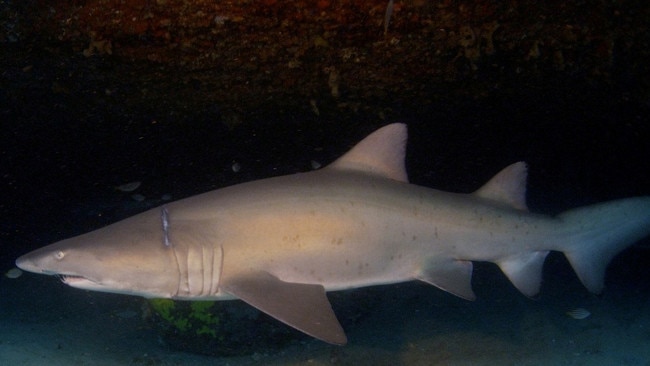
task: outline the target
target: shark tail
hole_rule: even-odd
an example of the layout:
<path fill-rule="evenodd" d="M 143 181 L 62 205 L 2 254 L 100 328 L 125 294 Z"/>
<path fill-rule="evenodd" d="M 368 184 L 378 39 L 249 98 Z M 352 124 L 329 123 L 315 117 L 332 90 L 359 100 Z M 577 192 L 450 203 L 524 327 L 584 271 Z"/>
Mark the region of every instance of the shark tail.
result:
<path fill-rule="evenodd" d="M 608 264 L 617 254 L 635 242 L 650 234 L 650 197 L 638 197 L 612 201 L 579 208 L 567 211 L 557 216 L 562 222 L 565 235 L 563 243 L 558 243 L 558 249 L 564 253 L 580 280 L 590 292 L 599 293 L 603 291 L 605 272 Z"/>

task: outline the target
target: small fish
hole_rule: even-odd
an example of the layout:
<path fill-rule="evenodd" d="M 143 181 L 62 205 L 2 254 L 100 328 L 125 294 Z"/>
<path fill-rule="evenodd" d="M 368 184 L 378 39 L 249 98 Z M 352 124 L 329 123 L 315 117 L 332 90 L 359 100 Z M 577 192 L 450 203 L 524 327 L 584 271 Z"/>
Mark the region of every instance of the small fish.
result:
<path fill-rule="evenodd" d="M 11 269 L 5 273 L 5 277 L 12 279 L 15 279 L 19 277 L 23 274 L 23 271 L 18 268 L 13 268 Z"/>
<path fill-rule="evenodd" d="M 140 194 L 134 194 L 130 197 L 134 200 L 138 202 L 141 202 L 145 200 L 147 198 L 144 195 Z"/>
<path fill-rule="evenodd" d="M 138 181 L 134 181 L 134 182 L 127 183 L 122 185 L 116 186 L 115 189 L 122 192 L 132 192 L 139 188 L 142 182 Z"/>
<path fill-rule="evenodd" d="M 584 319 L 590 316 L 591 314 L 589 311 L 583 308 L 576 308 L 566 312 L 566 315 L 574 319 L 579 320 Z"/>

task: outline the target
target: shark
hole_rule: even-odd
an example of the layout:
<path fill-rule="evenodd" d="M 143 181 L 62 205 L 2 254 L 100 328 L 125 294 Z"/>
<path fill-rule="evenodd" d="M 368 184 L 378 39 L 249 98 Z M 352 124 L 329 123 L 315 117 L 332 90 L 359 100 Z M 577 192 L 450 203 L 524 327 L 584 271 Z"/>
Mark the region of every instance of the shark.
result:
<path fill-rule="evenodd" d="M 336 345 L 345 345 L 348 339 L 327 298 L 326 292 L 416 280 L 423 281 L 464 299 L 476 299 L 471 284 L 474 261 L 494 262 L 521 293 L 532 298 L 540 291 L 544 261 L 550 251 L 562 251 L 585 287 L 594 294 L 603 291 L 605 272 L 611 259 L 621 251 L 650 234 L 650 196 L 621 199 L 573 209 L 552 217 L 529 212 L 526 203 L 527 165 L 521 161 L 506 167 L 472 194 L 450 193 L 409 183 L 405 167 L 407 128 L 405 124 L 394 123 L 376 130 L 331 164 L 319 170 L 263 179 L 230 186 L 162 205 L 100 229 L 37 249 L 18 258 L 15 262 L 20 269 L 40 274 L 58 276 L 65 284 L 80 289 L 179 300 L 221 300 L 240 299 L 274 318 L 315 338 Z"/>

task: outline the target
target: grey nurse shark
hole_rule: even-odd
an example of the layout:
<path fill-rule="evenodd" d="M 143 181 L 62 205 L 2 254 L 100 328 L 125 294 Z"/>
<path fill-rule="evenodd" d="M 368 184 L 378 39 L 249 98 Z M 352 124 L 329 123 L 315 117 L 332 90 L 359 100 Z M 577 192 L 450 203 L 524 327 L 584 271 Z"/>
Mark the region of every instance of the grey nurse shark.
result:
<path fill-rule="evenodd" d="M 22 256 L 16 260 L 18 267 L 31 272 L 60 276 L 65 284 L 82 289 L 181 300 L 215 300 L 240 299 L 279 320 L 318 339 L 335 344 L 345 344 L 348 340 L 327 299 L 326 292 L 375 285 L 421 280 L 465 299 L 475 299 L 471 284 L 473 261 L 495 262 L 518 290 L 530 297 L 540 290 L 543 263 L 550 250 L 563 252 L 586 288 L 597 293 L 603 289 L 606 266 L 617 253 L 650 233 L 650 197 L 628 198 L 571 210 L 554 217 L 530 213 L 525 203 L 526 165 L 520 161 L 507 167 L 472 194 L 449 193 L 409 184 L 404 163 L 407 130 L 405 124 L 391 124 L 377 130 L 332 164 L 320 170 L 259 180 L 232 186 L 169 203 L 95 231 L 55 243 Z"/>

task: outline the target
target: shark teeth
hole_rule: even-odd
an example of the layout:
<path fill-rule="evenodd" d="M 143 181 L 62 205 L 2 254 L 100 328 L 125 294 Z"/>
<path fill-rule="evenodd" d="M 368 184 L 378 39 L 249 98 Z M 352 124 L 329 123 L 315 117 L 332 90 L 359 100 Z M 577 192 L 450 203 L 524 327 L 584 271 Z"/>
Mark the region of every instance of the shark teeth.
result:
<path fill-rule="evenodd" d="M 66 284 L 70 284 L 70 283 L 80 279 L 83 280 L 85 280 L 85 278 L 81 276 L 71 275 L 65 275 L 61 274 L 63 275 L 56 275 L 56 277 L 64 283 Z"/>

